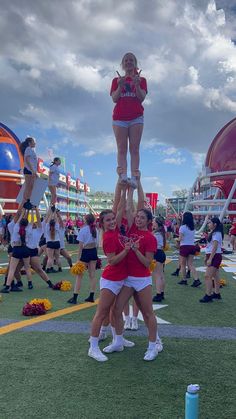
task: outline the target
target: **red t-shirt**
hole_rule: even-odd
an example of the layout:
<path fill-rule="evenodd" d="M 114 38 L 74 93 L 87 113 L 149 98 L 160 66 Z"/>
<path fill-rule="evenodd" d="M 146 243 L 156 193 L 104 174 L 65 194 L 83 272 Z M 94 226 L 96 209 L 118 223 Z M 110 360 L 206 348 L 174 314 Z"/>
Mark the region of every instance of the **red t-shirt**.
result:
<path fill-rule="evenodd" d="M 120 233 L 118 229 L 117 229 L 113 231 L 108 231 L 103 234 L 103 248 L 105 255 L 112 253 L 118 254 L 125 248 L 120 239 Z M 128 275 L 127 266 L 127 255 L 122 260 L 115 265 L 106 265 L 106 266 L 102 274 L 102 278 L 114 281 L 118 281 L 126 279 Z"/>
<path fill-rule="evenodd" d="M 157 243 L 156 239 L 152 233 L 147 230 L 139 230 L 134 223 L 129 231 L 129 236 L 135 241 L 140 237 L 139 246 L 139 250 L 144 256 L 147 252 L 151 252 L 155 253 L 157 250 Z M 136 277 L 146 277 L 150 276 L 150 270 L 141 263 L 138 258 L 134 251 L 131 249 L 127 255 L 128 269 L 128 275 Z"/>
<path fill-rule="evenodd" d="M 129 121 L 137 118 L 143 115 L 144 108 L 139 100 L 136 95 L 136 90 L 135 86 L 131 77 L 126 77 L 125 84 L 122 89 L 120 97 L 114 108 L 113 113 L 113 120 L 118 120 Z M 117 90 L 118 86 L 118 78 L 114 78 L 111 86 L 110 95 Z M 140 84 L 140 89 L 147 91 L 147 83 L 145 78 L 141 77 Z"/>

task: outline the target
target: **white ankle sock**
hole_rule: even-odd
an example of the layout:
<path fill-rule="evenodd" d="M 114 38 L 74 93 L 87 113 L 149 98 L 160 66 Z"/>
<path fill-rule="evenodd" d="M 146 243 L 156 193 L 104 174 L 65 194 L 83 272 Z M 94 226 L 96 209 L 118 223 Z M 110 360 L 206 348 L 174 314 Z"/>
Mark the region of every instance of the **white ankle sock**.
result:
<path fill-rule="evenodd" d="M 148 349 L 152 350 L 155 349 L 156 343 L 157 342 L 153 342 L 149 341 Z"/>
<path fill-rule="evenodd" d="M 90 336 L 90 346 L 93 350 L 94 349 L 98 348 L 98 337 L 94 337 Z"/>
<path fill-rule="evenodd" d="M 115 345 L 120 346 L 124 345 L 123 344 L 123 335 L 116 335 L 115 341 Z"/>

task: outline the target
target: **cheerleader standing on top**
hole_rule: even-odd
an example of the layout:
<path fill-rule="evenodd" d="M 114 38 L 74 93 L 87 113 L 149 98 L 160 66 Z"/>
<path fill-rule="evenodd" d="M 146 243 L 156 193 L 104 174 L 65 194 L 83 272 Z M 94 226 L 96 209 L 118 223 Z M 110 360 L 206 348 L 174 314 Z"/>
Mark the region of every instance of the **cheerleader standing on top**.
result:
<path fill-rule="evenodd" d="M 113 111 L 113 130 L 115 135 L 117 146 L 117 161 L 118 165 L 117 170 L 120 182 L 125 183 L 129 182 L 130 185 L 135 188 L 137 187 L 137 177 L 139 174 L 139 160 L 140 162 L 139 150 L 143 129 L 143 113 L 144 109 L 142 105 L 147 93 L 147 86 L 146 79 L 140 76 L 141 71 L 138 71 L 137 60 L 134 54 L 130 53 L 126 53 L 122 59 L 121 65 L 126 75 L 122 76 L 117 71 L 118 77 L 113 79 L 110 92 L 113 102 L 116 104 Z M 131 179 L 128 179 L 127 174 L 127 158 L 128 142 L 131 161 Z"/>
<path fill-rule="evenodd" d="M 51 207 L 54 209 L 57 201 L 57 188 L 59 181 L 59 176 L 60 172 L 59 167 L 61 165 L 61 161 L 59 157 L 55 157 L 53 161 L 50 166 L 49 174 L 48 187 L 51 193 Z"/>
<path fill-rule="evenodd" d="M 32 284 L 32 277 L 30 265 L 30 255 L 28 247 L 27 247 L 32 228 L 28 221 L 28 212 L 24 209 L 20 209 L 14 218 L 14 225 L 11 226 L 12 230 L 10 232 L 11 236 L 12 250 L 12 256 L 10 260 L 9 270 L 6 285 L 2 290 L 3 293 L 9 293 L 11 284 L 14 278 L 15 271 L 18 265 L 20 259 L 22 259 L 24 264 L 25 269 L 28 281 L 28 284 Z M 13 291 L 22 291 L 20 288 L 16 287 Z"/>
<path fill-rule="evenodd" d="M 35 180 L 37 177 L 37 156 L 35 152 L 36 140 L 32 137 L 28 137 L 21 143 L 20 148 L 21 152 L 24 158 L 24 166 L 23 173 L 25 178 L 24 187 L 24 191 L 22 203 L 21 205 L 25 208 L 29 210 L 33 207 L 30 201 L 31 196 Z"/>
<path fill-rule="evenodd" d="M 77 241 L 79 241 L 78 256 L 78 261 L 85 262 L 88 268 L 88 272 L 90 283 L 90 295 L 84 300 L 87 302 L 94 302 L 94 296 L 96 288 L 96 275 L 95 277 L 96 263 L 98 258 L 97 254 L 98 240 L 98 236 L 96 228 L 96 222 L 95 218 L 93 214 L 89 214 L 85 216 L 85 221 L 86 225 L 80 229 L 77 237 Z M 75 304 L 77 303 L 77 299 L 80 291 L 83 272 L 77 276 L 74 288 L 74 293 L 72 298 L 68 300 L 68 303 Z"/>
<path fill-rule="evenodd" d="M 156 262 L 156 266 L 152 273 L 152 276 L 156 286 L 156 294 L 153 298 L 152 302 L 161 302 L 164 298 L 165 283 L 164 270 L 164 265 L 166 260 L 166 256 L 164 250 L 166 243 L 166 234 L 164 226 L 163 221 L 157 217 L 153 221 L 153 233 L 157 241 L 157 250 L 154 255 L 154 259 Z"/>
<path fill-rule="evenodd" d="M 207 245 L 205 250 L 206 254 L 205 263 L 207 267 L 205 275 L 205 281 L 206 293 L 204 297 L 198 301 L 205 303 L 212 302 L 214 299 L 219 300 L 221 299 L 220 288 L 219 270 L 222 259 L 222 244 L 224 235 L 223 234 L 223 226 L 218 217 L 213 217 L 208 223 L 208 225 L 210 232 L 208 239 Z M 215 288 L 213 293 L 213 280 L 214 281 Z"/>

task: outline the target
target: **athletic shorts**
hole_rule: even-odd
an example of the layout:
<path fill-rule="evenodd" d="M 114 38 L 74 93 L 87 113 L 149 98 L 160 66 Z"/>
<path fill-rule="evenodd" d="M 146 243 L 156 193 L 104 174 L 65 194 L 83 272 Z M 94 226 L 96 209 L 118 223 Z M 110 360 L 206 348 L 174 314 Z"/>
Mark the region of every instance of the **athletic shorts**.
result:
<path fill-rule="evenodd" d="M 25 167 L 24 166 L 23 173 L 23 174 L 32 175 L 32 172 Z"/>
<path fill-rule="evenodd" d="M 118 295 L 122 288 L 124 284 L 124 280 L 117 281 L 113 281 L 108 279 L 105 279 L 101 277 L 100 280 L 100 290 L 105 289 L 106 289 L 110 290 L 113 294 Z"/>
<path fill-rule="evenodd" d="M 117 120 L 113 120 L 113 126 L 117 126 L 121 127 L 128 128 L 134 125 L 138 124 L 142 124 L 144 123 L 144 119 L 143 115 L 132 120 L 127 121 Z"/>
<path fill-rule="evenodd" d="M 38 248 L 33 248 L 35 249 L 28 248 L 30 257 L 33 257 L 38 256 Z"/>
<path fill-rule="evenodd" d="M 152 285 L 152 278 L 151 276 L 147 277 L 138 277 L 128 276 L 128 277 L 124 282 L 124 286 L 132 288 L 134 288 L 134 290 L 138 292 L 142 290 L 148 286 Z"/>
<path fill-rule="evenodd" d="M 96 248 L 87 249 L 83 249 L 82 252 L 81 256 L 80 261 L 87 263 L 89 263 L 91 261 L 96 261 L 98 257 L 97 254 L 97 248 L 95 247 Z"/>
<path fill-rule="evenodd" d="M 165 252 L 162 249 L 158 249 L 154 255 L 154 260 L 158 262 L 163 264 L 164 262 L 165 264 L 166 258 Z"/>
<path fill-rule="evenodd" d="M 60 249 L 60 242 L 58 241 L 48 241 L 47 244 L 47 248 L 56 250 L 59 249 Z"/>
<path fill-rule="evenodd" d="M 21 259 L 28 258 L 29 256 L 29 249 L 25 246 L 14 246 L 12 252 L 12 257 L 19 259 Z"/>
<path fill-rule="evenodd" d="M 210 266 L 215 268 L 218 269 L 219 269 L 220 265 L 222 261 L 222 255 L 220 253 L 216 253 L 213 258 L 212 261 L 211 265 Z M 210 254 L 206 254 L 206 259 L 207 261 L 210 257 Z"/>
<path fill-rule="evenodd" d="M 195 255 L 196 251 L 196 246 L 194 245 L 181 245 L 180 248 L 180 256 L 188 258 L 187 257 L 190 255 Z"/>

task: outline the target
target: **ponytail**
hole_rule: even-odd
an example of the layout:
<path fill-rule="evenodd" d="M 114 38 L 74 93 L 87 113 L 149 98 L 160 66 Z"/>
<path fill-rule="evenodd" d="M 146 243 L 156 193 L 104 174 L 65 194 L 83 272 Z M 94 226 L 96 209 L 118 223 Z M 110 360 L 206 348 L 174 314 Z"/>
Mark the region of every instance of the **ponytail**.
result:
<path fill-rule="evenodd" d="M 19 147 L 22 154 L 24 156 L 26 148 L 28 147 L 34 138 L 32 137 L 28 137 L 22 142 L 21 143 Z"/>
<path fill-rule="evenodd" d="M 60 165 L 61 163 L 61 159 L 59 157 L 55 157 L 52 162 L 51 161 L 50 167 L 54 165 L 56 163 L 60 161 Z"/>
<path fill-rule="evenodd" d="M 156 222 L 159 228 L 159 231 L 163 238 L 163 248 L 167 247 L 166 246 L 166 234 L 164 226 L 162 220 L 161 221 L 159 217 L 157 217 L 156 219 L 155 217 L 155 222 Z"/>
<path fill-rule="evenodd" d="M 93 214 L 87 214 L 85 218 L 86 223 L 90 228 L 90 230 L 92 237 L 96 239 L 97 235 L 96 225 L 95 220 L 95 218 Z"/>
<path fill-rule="evenodd" d="M 53 242 L 55 239 L 55 220 L 50 220 L 49 227 L 50 225 L 50 237 Z"/>
<path fill-rule="evenodd" d="M 210 219 L 213 224 L 216 224 L 215 228 L 212 230 L 208 236 L 208 242 L 211 242 L 213 234 L 216 232 L 220 232 L 222 236 L 222 240 L 224 238 L 223 227 L 223 226 L 218 217 L 214 217 Z"/>
<path fill-rule="evenodd" d="M 24 246 L 26 245 L 26 228 L 28 224 L 28 220 L 24 219 L 21 219 L 19 226 L 19 236 L 20 234 L 21 245 Z"/>

